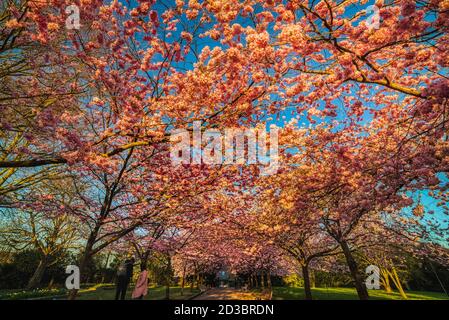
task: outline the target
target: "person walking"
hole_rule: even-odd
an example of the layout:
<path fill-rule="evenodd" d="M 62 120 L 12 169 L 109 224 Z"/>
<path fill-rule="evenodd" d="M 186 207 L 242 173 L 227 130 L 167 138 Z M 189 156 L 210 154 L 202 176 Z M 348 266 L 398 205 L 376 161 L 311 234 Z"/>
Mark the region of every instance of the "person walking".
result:
<path fill-rule="evenodd" d="M 141 271 L 137 280 L 135 288 L 132 294 L 132 298 L 141 300 L 147 295 L 148 291 L 148 273 L 146 269 L 146 264 L 145 263 L 141 263 Z"/>
<path fill-rule="evenodd" d="M 132 277 L 133 273 L 134 262 L 134 258 L 130 257 L 132 258 L 127 259 L 121 264 L 120 265 L 117 272 L 117 282 L 115 300 L 125 300 L 125 299 L 127 288 Z"/>

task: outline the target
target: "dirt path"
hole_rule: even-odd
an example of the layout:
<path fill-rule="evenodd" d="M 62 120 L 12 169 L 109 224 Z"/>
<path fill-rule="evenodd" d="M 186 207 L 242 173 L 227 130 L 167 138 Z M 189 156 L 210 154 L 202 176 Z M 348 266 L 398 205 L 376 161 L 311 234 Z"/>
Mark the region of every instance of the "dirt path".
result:
<path fill-rule="evenodd" d="M 235 289 L 233 288 L 213 288 L 202 294 L 193 300 L 256 300 L 257 296 L 253 293 Z"/>

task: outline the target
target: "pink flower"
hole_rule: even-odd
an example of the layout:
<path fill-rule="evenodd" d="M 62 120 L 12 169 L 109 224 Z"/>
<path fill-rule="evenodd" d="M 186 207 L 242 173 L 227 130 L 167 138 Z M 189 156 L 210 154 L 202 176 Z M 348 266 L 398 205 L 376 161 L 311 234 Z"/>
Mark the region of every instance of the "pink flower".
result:
<path fill-rule="evenodd" d="M 184 32 L 181 32 L 181 38 L 187 41 L 187 42 L 191 42 L 193 38 L 193 37 L 190 33 L 186 32 L 182 31 Z"/>
<path fill-rule="evenodd" d="M 413 1 L 404 1 L 401 8 L 401 15 L 405 17 L 408 16 L 412 15 L 415 11 L 415 2 Z"/>
<path fill-rule="evenodd" d="M 158 24 L 158 15 L 156 11 L 152 10 L 150 13 L 150 18 L 152 23 L 154 24 Z"/>
<path fill-rule="evenodd" d="M 19 28 L 23 25 L 16 20 L 18 19 L 12 19 L 8 21 L 7 21 L 5 25 L 6 27 L 12 29 Z"/>
<path fill-rule="evenodd" d="M 197 18 L 199 11 L 195 9 L 190 9 L 186 11 L 186 15 L 188 19 L 193 20 Z"/>

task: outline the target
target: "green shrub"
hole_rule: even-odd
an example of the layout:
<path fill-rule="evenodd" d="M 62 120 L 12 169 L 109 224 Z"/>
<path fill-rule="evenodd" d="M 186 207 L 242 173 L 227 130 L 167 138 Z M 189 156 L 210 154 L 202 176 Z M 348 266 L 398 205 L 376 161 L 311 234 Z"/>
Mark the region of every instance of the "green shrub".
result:
<path fill-rule="evenodd" d="M 293 287 L 303 287 L 304 285 L 304 281 L 302 277 L 297 274 L 293 274 L 283 277 L 283 282 L 284 282 L 286 286 Z"/>

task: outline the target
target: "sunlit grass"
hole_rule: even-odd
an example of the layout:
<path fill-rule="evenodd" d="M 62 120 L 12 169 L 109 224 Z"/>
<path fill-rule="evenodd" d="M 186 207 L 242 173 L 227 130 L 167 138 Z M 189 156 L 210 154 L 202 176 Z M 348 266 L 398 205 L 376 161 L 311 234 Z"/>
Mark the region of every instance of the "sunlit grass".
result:
<path fill-rule="evenodd" d="M 358 298 L 355 288 L 312 288 L 312 298 L 318 300 L 357 300 Z M 299 300 L 305 297 L 303 288 L 289 287 L 273 287 L 273 299 L 278 300 Z M 406 291 L 409 300 L 449 300 L 449 297 L 443 293 L 432 292 Z M 403 299 L 397 291 L 390 294 L 383 290 L 369 290 L 370 299 L 377 300 L 401 300 Z"/>
<path fill-rule="evenodd" d="M 20 289 L 14 290 L 0 290 L 0 300 L 43 299 L 65 299 L 68 293 L 66 289 L 49 289 L 27 290 Z M 115 300 L 115 285 L 111 284 L 96 284 L 79 290 L 77 300 Z M 181 287 L 170 287 L 170 299 L 177 300 L 185 300 L 201 291 L 197 289 L 184 288 L 184 295 L 181 295 Z M 160 300 L 165 299 L 165 287 L 160 286 L 158 287 L 150 287 L 148 290 L 148 296 L 143 300 Z M 134 287 L 130 286 L 127 291 L 126 298 L 127 300 L 131 299 L 131 295 Z"/>
<path fill-rule="evenodd" d="M 111 287 L 100 288 L 96 290 L 87 292 L 80 293 L 78 300 L 115 300 L 115 286 L 109 286 Z M 181 287 L 170 287 L 170 299 L 175 300 L 185 300 L 201 291 L 197 289 L 190 290 L 190 288 L 184 288 L 184 295 L 181 295 Z M 148 294 L 144 300 L 161 300 L 165 299 L 165 287 L 150 287 L 148 290 Z M 133 288 L 131 285 L 128 289 L 125 299 L 130 301 Z"/>

